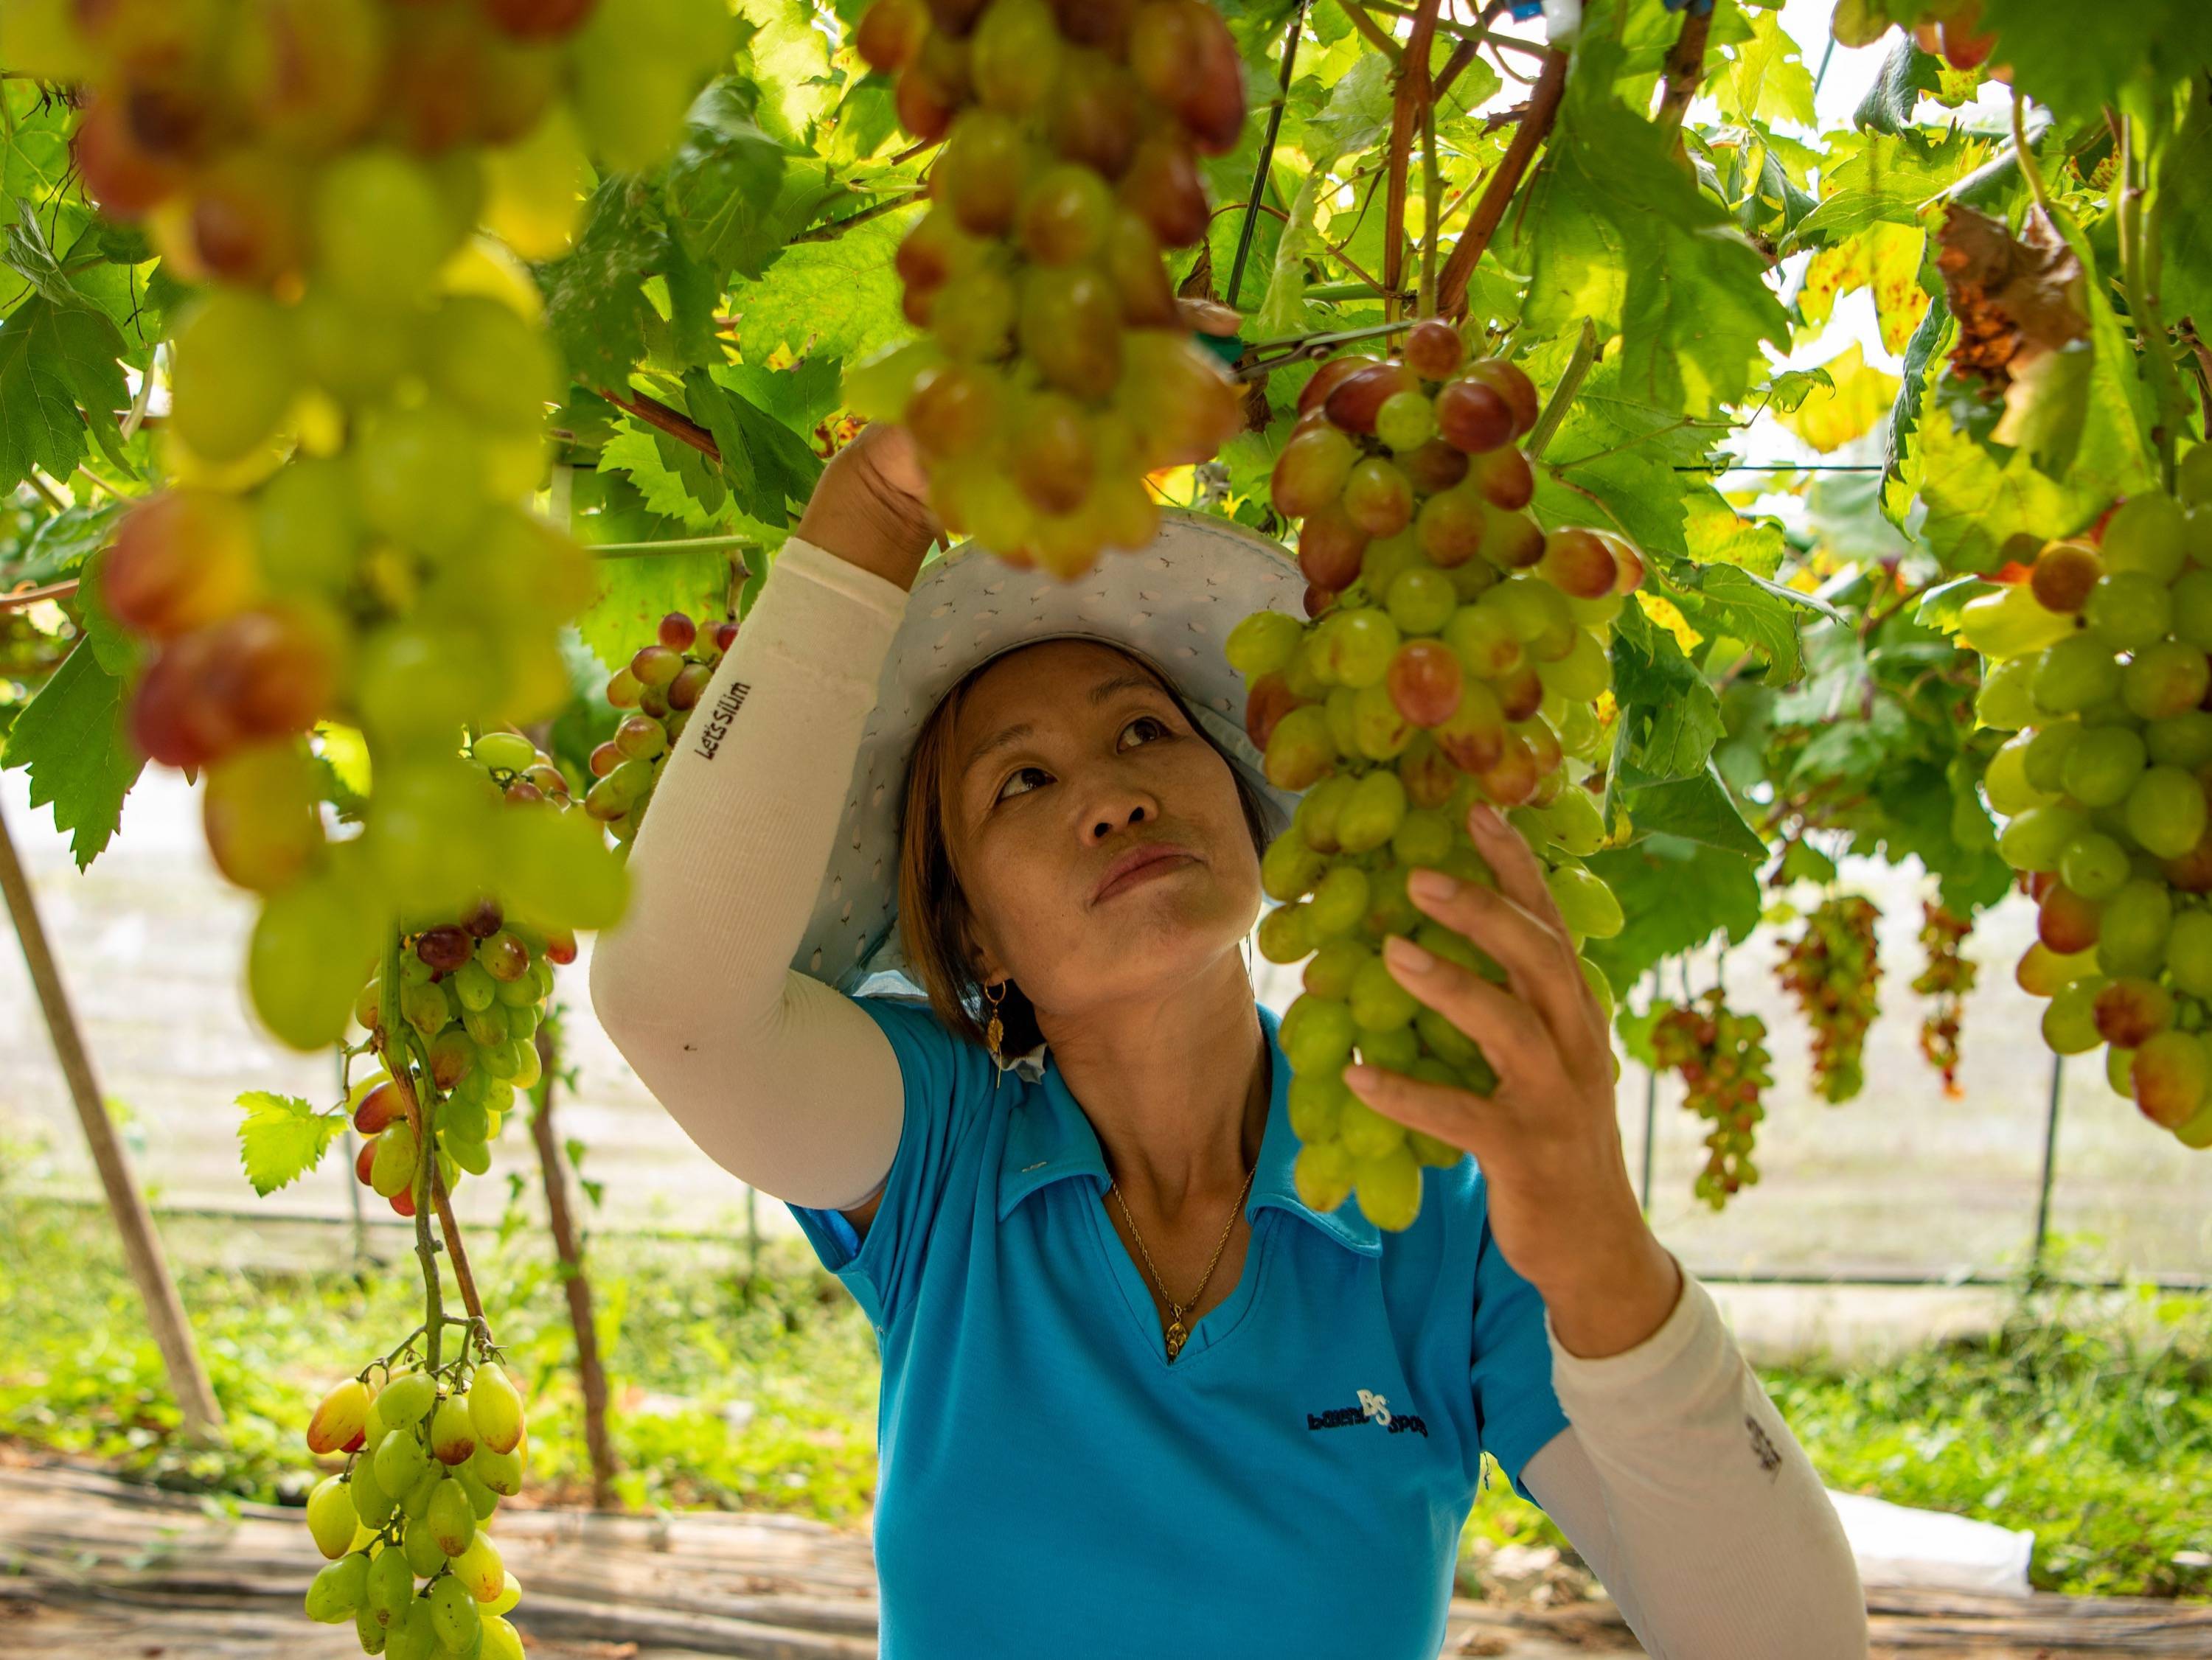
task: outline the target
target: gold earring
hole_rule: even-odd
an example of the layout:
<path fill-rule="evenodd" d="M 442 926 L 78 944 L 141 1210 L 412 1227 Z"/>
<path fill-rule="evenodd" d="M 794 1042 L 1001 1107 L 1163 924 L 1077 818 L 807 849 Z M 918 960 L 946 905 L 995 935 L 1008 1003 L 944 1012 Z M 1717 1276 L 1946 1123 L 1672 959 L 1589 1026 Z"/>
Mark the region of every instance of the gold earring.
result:
<path fill-rule="evenodd" d="M 987 1028 L 987 1045 L 995 1062 L 1000 1059 L 1000 1047 L 1004 1029 L 999 1009 L 1005 997 L 1004 981 L 998 987 L 996 997 L 992 996 L 993 988 L 987 984 L 983 989 L 985 997 L 992 1011 Z"/>

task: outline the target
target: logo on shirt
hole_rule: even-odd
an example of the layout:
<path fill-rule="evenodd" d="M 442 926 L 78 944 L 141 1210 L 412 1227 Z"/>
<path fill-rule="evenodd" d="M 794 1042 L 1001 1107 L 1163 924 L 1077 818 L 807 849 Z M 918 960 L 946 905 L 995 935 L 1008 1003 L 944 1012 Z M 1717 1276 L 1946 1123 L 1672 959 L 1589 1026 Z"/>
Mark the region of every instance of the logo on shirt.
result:
<path fill-rule="evenodd" d="M 696 752 L 709 760 L 713 759 L 727 734 L 735 715 L 744 701 L 750 687 L 745 682 L 733 681 L 718 699 L 699 731 L 694 735 L 697 737 Z"/>
<path fill-rule="evenodd" d="M 1357 1404 L 1306 1415 L 1310 1432 L 1376 1422 L 1391 1434 L 1416 1433 L 1426 1439 L 1428 1433 L 1424 1419 L 1407 1412 L 1391 1412 L 1385 1396 L 1364 1389 L 1356 1390 Z"/>

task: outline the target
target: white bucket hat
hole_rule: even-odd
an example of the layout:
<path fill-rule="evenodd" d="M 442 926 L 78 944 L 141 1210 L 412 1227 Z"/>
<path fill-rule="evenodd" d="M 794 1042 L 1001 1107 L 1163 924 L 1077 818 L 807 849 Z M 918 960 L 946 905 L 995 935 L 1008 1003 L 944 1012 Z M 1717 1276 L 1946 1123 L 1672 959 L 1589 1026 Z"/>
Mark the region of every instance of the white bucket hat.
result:
<path fill-rule="evenodd" d="M 1065 582 L 1046 570 L 1013 567 L 970 541 L 923 566 L 911 591 L 860 746 L 836 845 L 793 967 L 846 991 L 920 992 L 899 945 L 896 884 L 902 794 L 908 756 L 927 717 L 946 693 L 975 667 L 1015 647 L 1056 638 L 1095 639 L 1129 650 L 1157 668 L 1237 768 L 1255 785 L 1275 834 L 1286 826 L 1297 798 L 1266 781 L 1261 756 L 1243 731 L 1244 684 L 1222 653 L 1228 631 L 1249 613 L 1272 608 L 1303 620 L 1305 579 L 1288 549 L 1239 524 L 1192 511 L 1165 510 L 1155 540 L 1138 552 L 1109 552 L 1084 577 Z M 1011 1065 L 1035 1076 L 1042 1047 Z M 897 979 L 878 987 L 869 983 L 888 974 Z"/>

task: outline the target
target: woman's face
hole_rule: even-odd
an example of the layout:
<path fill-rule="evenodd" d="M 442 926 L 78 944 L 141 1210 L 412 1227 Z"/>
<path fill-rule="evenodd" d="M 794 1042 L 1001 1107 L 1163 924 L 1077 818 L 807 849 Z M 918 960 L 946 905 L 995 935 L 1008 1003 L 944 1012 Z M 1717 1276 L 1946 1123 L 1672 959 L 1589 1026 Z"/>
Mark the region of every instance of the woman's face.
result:
<path fill-rule="evenodd" d="M 1100 643 L 1065 639 L 1042 642 L 997 658 L 972 684 L 953 721 L 946 797 L 951 859 L 969 902 L 984 983 L 1011 978 L 1041 1010 L 1066 1010 L 1145 995 L 1197 972 L 1241 945 L 1261 903 L 1258 860 L 1229 765 L 1136 661 Z M 1173 855 L 1111 881 L 1125 854 L 1154 845 Z"/>

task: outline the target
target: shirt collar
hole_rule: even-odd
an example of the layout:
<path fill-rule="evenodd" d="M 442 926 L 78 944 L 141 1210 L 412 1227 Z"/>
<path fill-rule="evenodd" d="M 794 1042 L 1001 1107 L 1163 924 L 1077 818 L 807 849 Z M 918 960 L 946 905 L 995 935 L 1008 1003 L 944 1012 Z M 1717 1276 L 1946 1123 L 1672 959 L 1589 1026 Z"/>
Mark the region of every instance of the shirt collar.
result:
<path fill-rule="evenodd" d="M 1033 1192 L 1054 1181 L 1077 1175 L 1092 1176 L 1102 1191 L 1109 1178 L 1097 1135 L 1047 1050 L 1036 1083 L 1022 1088 L 1012 1108 L 1000 1167 L 997 1213 L 1001 1222 Z M 1291 1070 L 1278 1040 L 1279 1015 L 1262 1003 L 1257 1011 L 1271 1053 L 1271 1100 L 1258 1163 L 1245 1209 L 1249 1221 L 1263 1208 L 1276 1207 L 1300 1218 L 1341 1246 L 1364 1255 L 1380 1254 L 1380 1231 L 1350 1202 L 1332 1212 L 1316 1212 L 1299 1199 L 1291 1172 L 1298 1143 L 1289 1123 L 1286 1095 Z"/>

